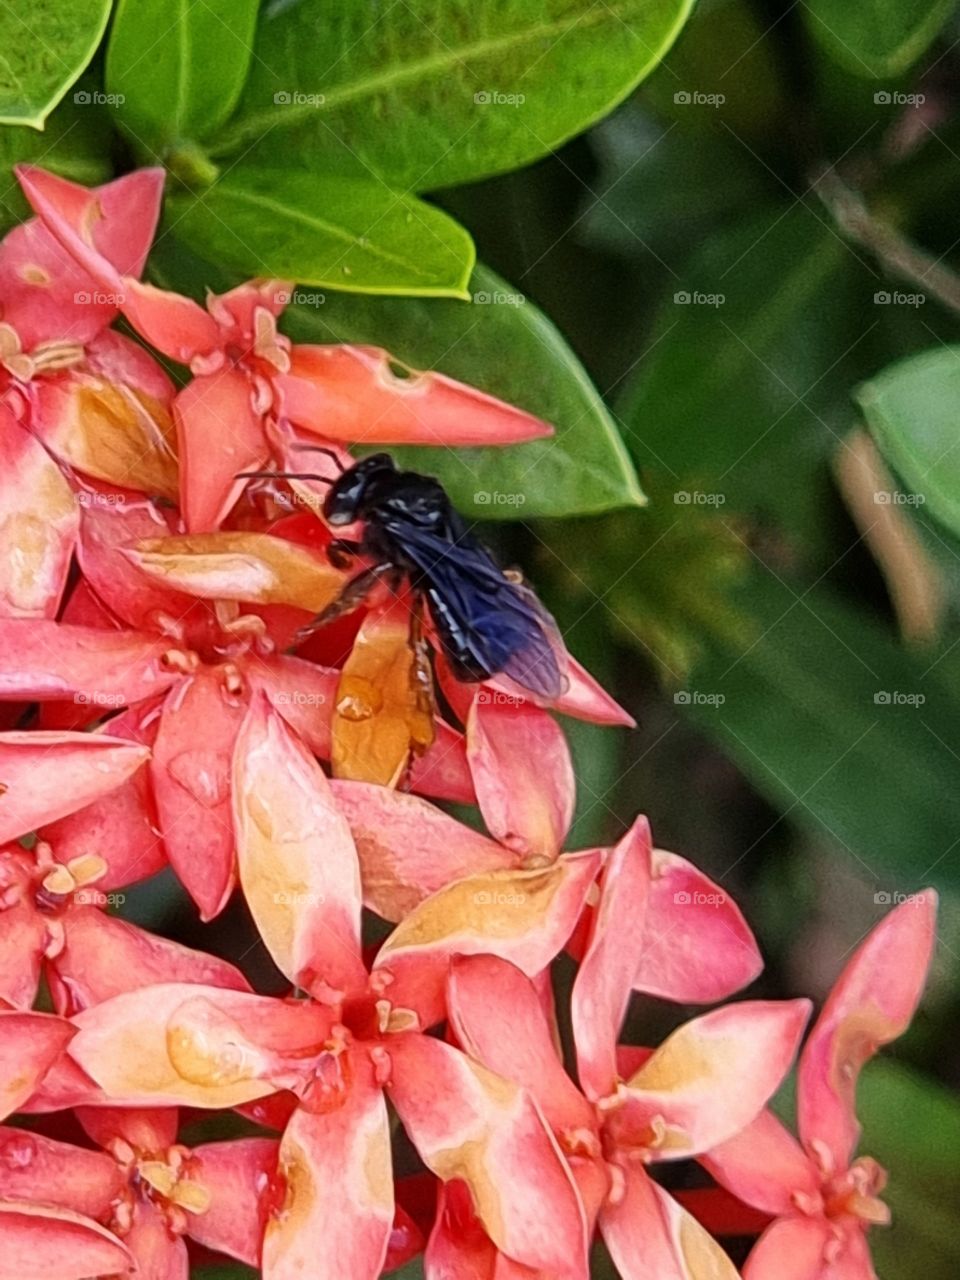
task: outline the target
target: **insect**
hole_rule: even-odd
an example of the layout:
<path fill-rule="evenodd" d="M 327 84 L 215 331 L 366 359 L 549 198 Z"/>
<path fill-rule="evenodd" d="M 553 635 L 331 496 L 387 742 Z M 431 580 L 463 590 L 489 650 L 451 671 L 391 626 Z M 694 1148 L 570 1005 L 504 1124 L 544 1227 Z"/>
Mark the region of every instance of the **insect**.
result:
<path fill-rule="evenodd" d="M 377 453 L 358 461 L 331 481 L 322 507 L 326 521 L 333 529 L 362 521 L 362 532 L 358 540 L 333 539 L 327 551 L 332 563 L 346 569 L 357 556 L 373 562 L 346 583 L 341 595 L 300 631 L 304 636 L 359 605 L 380 581 L 396 589 L 405 578 L 415 594 L 410 638 L 419 661 L 423 664 L 422 613 L 424 602 L 445 656 L 456 679 L 473 683 L 501 673 L 545 700 L 560 696 L 567 684 L 559 656 L 563 651 L 554 621 L 519 575 L 502 569 L 487 548 L 470 531 L 438 480 L 414 471 L 399 471 L 388 453 Z M 291 478 L 326 479 L 304 473 L 260 473 Z M 321 446 L 306 446 L 329 455 L 340 466 L 336 453 Z"/>

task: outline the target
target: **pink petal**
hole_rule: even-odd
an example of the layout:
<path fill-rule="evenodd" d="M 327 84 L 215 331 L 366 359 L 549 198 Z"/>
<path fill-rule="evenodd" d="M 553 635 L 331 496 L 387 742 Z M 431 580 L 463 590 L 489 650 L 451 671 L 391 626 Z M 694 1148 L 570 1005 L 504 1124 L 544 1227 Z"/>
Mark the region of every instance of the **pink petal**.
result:
<path fill-rule="evenodd" d="M 18 875 L 14 862 L 27 862 L 19 846 L 13 846 L 11 850 L 2 854 L 4 893 L 18 893 L 23 896 L 0 913 L 0 1001 L 15 1008 L 27 1010 L 33 1007 L 37 992 L 43 957 L 49 941 L 46 919 L 37 909 L 33 896 L 35 891 L 31 872 L 21 870 Z"/>
<path fill-rule="evenodd" d="M 575 782 L 569 749 L 561 729 L 549 714 L 533 706 L 507 706 L 476 698 L 467 721 L 467 755 L 480 806 L 487 828 L 497 840 L 518 852 L 552 859 L 559 851 L 572 821 L 575 801 Z"/>
<path fill-rule="evenodd" d="M 680 1003 L 711 1003 L 722 1000 L 756 979 L 764 965 L 755 939 L 740 910 L 726 892 L 689 862 L 673 853 L 654 849 L 650 898 L 644 931 L 643 946 L 634 982 L 634 989 Z M 709 964 L 702 963 L 704 955 L 709 956 Z"/>
<path fill-rule="evenodd" d="M 195 1147 L 191 1153 L 191 1178 L 211 1194 L 210 1205 L 202 1214 L 191 1216 L 187 1226 L 193 1240 L 254 1267 L 259 1265 L 264 1230 L 266 1225 L 268 1200 L 276 1174 L 280 1144 L 277 1139 L 255 1137 L 210 1143 Z"/>
<path fill-rule="evenodd" d="M 644 1147 L 655 1160 L 681 1158 L 707 1151 L 727 1140 L 755 1119 L 782 1081 L 791 1064 L 810 1011 L 809 1000 L 773 1002 L 751 1001 L 722 1007 L 686 1023 L 671 1034 L 621 1090 L 619 1101 L 608 1114 L 607 1129 L 613 1140 L 622 1145 Z"/>
<path fill-rule="evenodd" d="M 349 823 L 359 856 L 365 905 L 387 920 L 398 921 L 432 893 L 456 879 L 479 872 L 517 866 L 518 856 L 459 822 L 418 796 L 366 783 L 336 780 L 331 783 L 337 806 Z"/>
<path fill-rule="evenodd" d="M 744 1280 L 840 1280 L 842 1274 L 826 1267 L 824 1254 L 835 1237 L 829 1224 L 823 1218 L 791 1217 L 776 1221 L 765 1231 L 749 1255 L 743 1271 Z M 848 1274 L 850 1280 L 874 1280 L 872 1267 L 865 1270 Z"/>
<path fill-rule="evenodd" d="M 20 1107 L 38 1088 L 45 1075 L 59 1057 L 75 1033 L 71 1024 L 59 1018 L 39 1013 L 0 1010 L 0 1119 L 5 1118 Z"/>
<path fill-rule="evenodd" d="M 226 689 L 223 673 L 203 666 L 172 691 L 165 702 L 150 768 L 161 828 L 168 857 L 176 873 L 200 909 L 202 920 L 212 920 L 226 905 L 235 884 L 235 849 L 230 800 L 232 755 L 245 707 Z"/>
<path fill-rule="evenodd" d="M 643 943 L 643 929 L 650 886 L 652 844 L 649 823 L 641 816 L 610 854 L 602 874 L 600 900 L 593 919 L 590 937 L 572 992 L 572 1020 L 580 1083 L 586 1095 L 594 1100 L 614 1092 L 617 1084 L 616 1040 L 627 1009 Z"/>
<path fill-rule="evenodd" d="M 301 1107 L 295 1112 L 283 1136 L 280 1148 L 280 1170 L 286 1184 L 286 1198 L 276 1218 L 268 1224 L 263 1247 L 263 1273 L 265 1280 L 297 1280 L 308 1275 L 314 1280 L 377 1280 L 385 1259 L 394 1217 L 394 1203 L 388 1114 L 382 1092 L 372 1081 L 356 1076 L 342 1106 L 328 1113 L 313 1114 Z"/>
<path fill-rule="evenodd" d="M 37 440 L 22 429 L 0 405 L 0 614 L 6 617 L 55 618 L 66 582 L 79 524 L 78 510 L 70 486 L 55 462 Z"/>
<path fill-rule="evenodd" d="M 772 1112 L 764 1109 L 746 1128 L 700 1157 L 700 1162 L 720 1184 L 746 1203 L 774 1215 L 785 1215 L 795 1211 L 794 1193 L 799 1193 L 809 1198 L 807 1202 L 816 1205 L 820 1187 L 820 1176 L 816 1167 L 793 1136 Z"/>
<path fill-rule="evenodd" d="M 651 1179 L 640 1163 L 629 1162 L 621 1166 L 624 1179 L 623 1198 L 608 1203 L 601 1212 L 600 1223 L 604 1240 L 622 1280 L 738 1280 L 736 1269 L 725 1252 L 700 1225 L 662 1188 Z"/>
<path fill-rule="evenodd" d="M 175 1108 L 133 1108 L 81 1106 L 74 1109 L 76 1117 L 85 1132 L 98 1146 L 106 1148 L 113 1139 L 121 1138 L 133 1147 L 149 1152 L 161 1151 L 176 1143 L 179 1126 L 179 1111 Z"/>
<path fill-rule="evenodd" d="M 9 231 L 0 244 L 0 293 L 3 297 L 3 320 L 15 330 L 23 351 L 30 352 L 43 343 L 60 340 L 86 344 L 117 315 L 118 304 L 115 295 L 103 294 L 101 300 L 93 301 L 98 285 L 61 245 L 39 219 L 31 219 Z"/>
<path fill-rule="evenodd" d="M 455 729 L 438 719 L 435 723 L 436 738 L 432 746 L 422 755 L 413 760 L 410 771 L 410 786 L 413 791 L 438 799 L 464 804 L 475 804 L 477 799 L 470 768 L 468 764 L 465 737 Z"/>
<path fill-rule="evenodd" d="M 92 1218 L 105 1218 L 113 1201 L 120 1195 L 124 1182 L 116 1161 L 104 1153 L 85 1149 L 12 1127 L 2 1126 L 0 1130 L 0 1201 L 17 1200 L 50 1204 Z"/>
<path fill-rule="evenodd" d="M 580 913 L 599 865 L 598 853 L 566 855 L 547 868 L 528 871 L 491 871 L 457 881 L 428 897 L 401 922 L 380 949 L 373 972 L 390 975 L 389 998 L 394 1005 L 415 1009 L 426 1027 L 444 1017 L 444 986 L 451 959 L 456 955 L 491 954 L 507 959 L 530 977 L 541 972 L 561 950 Z"/>
<path fill-rule="evenodd" d="M 548 1272 L 552 1277 L 582 1280 L 588 1275 L 586 1226 L 576 1187 L 542 1116 L 528 1093 L 450 1046 L 427 1036 L 407 1035 L 395 1037 L 389 1050 L 392 1074 L 388 1090 L 407 1132 L 427 1166 L 445 1182 L 460 1179 L 469 1187 L 478 1216 L 494 1243 L 513 1260 Z"/>
<path fill-rule="evenodd" d="M 835 1169 L 846 1168 L 861 1132 L 855 1116 L 855 1088 L 860 1069 L 879 1047 L 899 1037 L 909 1025 L 922 994 L 935 940 L 937 894 L 929 889 L 903 902 L 873 929 L 846 966 L 826 1002 L 801 1055 L 798 1078 L 798 1126 L 803 1144 L 820 1159 L 832 1157 Z"/>
<path fill-rule="evenodd" d="M 189 1260 L 184 1240 L 170 1232 L 163 1211 L 151 1201 L 143 1197 L 135 1203 L 132 1227 L 125 1237 L 125 1242 L 136 1262 L 131 1274 L 133 1280 L 189 1280 Z"/>
<path fill-rule="evenodd" d="M 111 632 L 42 620 L 0 619 L 0 699 L 52 700 L 67 699 L 90 705 L 102 715 L 125 704 L 146 699 L 165 689 L 180 678 L 177 672 L 164 668 L 163 653 L 170 647 L 150 636 L 135 632 Z"/>
<path fill-rule="evenodd" d="M 452 447 L 513 443 L 552 435 L 552 428 L 542 421 L 476 389 L 435 372 L 406 371 L 401 377 L 393 370 L 400 365 L 383 349 L 365 346 L 293 346 L 290 372 L 275 379 L 283 399 L 283 412 L 294 424 L 334 440 L 367 444 L 422 444 Z"/>
<path fill-rule="evenodd" d="M 514 698 L 520 698 L 535 705 L 551 707 L 554 711 L 579 719 L 598 724 L 625 727 L 635 727 L 636 722 L 602 687 L 576 659 L 567 653 L 565 671 L 568 686 L 559 697 L 551 701 L 542 700 L 517 684 L 508 677 L 499 675 L 486 682 L 487 687 Z"/>
<path fill-rule="evenodd" d="M 112 1099 L 139 1106 L 193 1106 L 216 1109 L 243 1105 L 310 1077 L 313 1063 L 329 1036 L 333 1016 L 315 1002 L 286 1003 L 272 998 L 207 986 L 173 983 L 123 993 L 76 1015 L 72 1023 L 79 1029 L 69 1054 Z"/>
<path fill-rule="evenodd" d="M 462 1049 L 471 1057 L 499 1075 L 526 1089 L 538 1104 L 554 1133 L 582 1129 L 588 1132 L 596 1129 L 593 1109 L 569 1078 L 558 1054 L 552 1030 L 533 982 L 513 965 L 492 955 L 454 957 L 448 982 L 448 1003 L 450 1024 Z"/>
<path fill-rule="evenodd" d="M 96 906 L 80 906 L 68 911 L 63 918 L 65 945 L 53 961 L 58 1010 L 68 1016 L 125 992 L 160 983 L 196 983 L 241 991 L 249 988 L 241 972 L 226 961 L 153 934 L 119 918 L 107 915 Z"/>
<path fill-rule="evenodd" d="M 92 1275 L 110 1275 L 125 1271 L 130 1262 L 130 1254 L 122 1243 L 95 1222 L 66 1210 L 13 1201 L 0 1204 L 0 1280 L 81 1280 Z"/>
<path fill-rule="evenodd" d="M 270 704 L 284 719 L 298 738 L 316 756 L 329 760 L 331 746 L 330 721 L 340 672 L 292 656 L 279 655 L 261 659 L 249 666 L 248 677 L 252 687 L 265 695 Z"/>
<path fill-rule="evenodd" d="M 344 992 L 365 987 L 367 976 L 360 953 L 361 883 L 357 853 L 350 830 L 323 771 L 261 694 L 251 703 L 237 740 L 233 769 L 234 821 L 241 880 L 246 901 L 259 931 L 275 962 L 295 986 L 308 988 L 315 980 Z"/>
<path fill-rule="evenodd" d="M 462 1182 L 453 1181 L 441 1185 L 436 1218 L 425 1253 L 424 1270 L 426 1280 L 493 1280 L 499 1252 L 476 1217 L 468 1190 Z"/>
<path fill-rule="evenodd" d="M 181 508 L 188 533 L 215 530 L 234 504 L 247 482 L 237 478 L 239 473 L 260 468 L 269 457 L 261 417 L 253 408 L 251 386 L 245 375 L 230 366 L 211 374 L 195 376 L 178 394 L 175 403 L 181 473 Z"/>
<path fill-rule="evenodd" d="M 37 731 L 0 733 L 0 843 L 16 838 L 88 804 L 125 781 L 145 762 L 150 752 L 141 745 L 102 735 Z"/>
<path fill-rule="evenodd" d="M 187 297 L 127 278 L 123 283 L 123 313 L 135 330 L 155 349 L 169 358 L 182 364 L 190 364 L 196 357 L 212 355 L 222 345 L 223 335 L 218 324 L 203 307 Z"/>

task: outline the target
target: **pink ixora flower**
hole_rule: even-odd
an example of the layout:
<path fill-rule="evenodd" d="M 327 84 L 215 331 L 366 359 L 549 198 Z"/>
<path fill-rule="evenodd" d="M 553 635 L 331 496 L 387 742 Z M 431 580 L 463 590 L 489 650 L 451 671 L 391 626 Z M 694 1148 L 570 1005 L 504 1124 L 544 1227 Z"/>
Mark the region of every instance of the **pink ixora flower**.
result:
<path fill-rule="evenodd" d="M 767 1111 L 734 1139 L 710 1151 L 702 1162 L 719 1182 L 747 1203 L 775 1217 L 750 1254 L 744 1273 L 746 1280 L 874 1280 L 866 1234 L 870 1226 L 889 1222 L 889 1211 L 880 1198 L 886 1179 L 885 1171 L 869 1156 L 855 1156 L 860 1132 L 855 1113 L 855 1089 L 860 1070 L 877 1049 L 905 1032 L 920 999 L 931 957 L 935 934 L 936 894 L 928 889 L 900 905 L 872 930 L 846 967 L 827 1000 L 801 1055 L 797 1083 L 798 1142 L 778 1119 Z"/>
<path fill-rule="evenodd" d="M 376 1277 L 386 1258 L 396 1213 L 385 1090 L 425 1163 L 440 1180 L 466 1183 L 486 1231 L 508 1258 L 556 1278 L 580 1276 L 586 1264 L 585 1220 L 572 1176 L 528 1091 L 423 1031 L 445 1017 L 444 984 L 453 953 L 488 952 L 501 955 L 535 978 L 543 974 L 574 928 L 601 862 L 597 852 L 568 856 L 537 870 L 495 869 L 457 881 L 420 902 L 381 948 L 369 974 L 360 953 L 361 874 L 354 843 L 329 781 L 263 696 L 253 699 L 238 737 L 234 763 L 234 814 L 241 883 L 254 920 L 277 965 L 308 998 L 286 1001 L 202 984 L 165 983 L 111 998 L 78 1015 L 74 1059 L 109 1098 L 134 1106 L 179 1105 L 213 1108 L 241 1106 L 289 1089 L 299 1100 L 281 1139 L 279 1161 L 285 1193 L 266 1230 L 262 1265 L 266 1280 L 286 1280 L 308 1267 L 316 1277 Z"/>

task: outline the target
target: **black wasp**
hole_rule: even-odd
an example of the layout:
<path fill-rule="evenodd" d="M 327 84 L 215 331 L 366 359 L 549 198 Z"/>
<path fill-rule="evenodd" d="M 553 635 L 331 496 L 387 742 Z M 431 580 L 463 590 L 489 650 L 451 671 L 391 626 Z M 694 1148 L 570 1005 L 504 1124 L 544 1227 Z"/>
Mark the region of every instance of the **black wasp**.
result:
<path fill-rule="evenodd" d="M 340 596 L 301 631 L 306 635 L 359 605 L 379 581 L 395 587 L 406 577 L 414 593 L 415 607 L 411 637 L 415 650 L 422 650 L 420 614 L 424 600 L 444 653 L 457 680 L 473 683 L 502 672 L 530 692 L 549 700 L 561 695 L 567 683 L 557 656 L 562 650 L 554 621 L 517 574 L 503 571 L 487 548 L 473 536 L 437 479 L 412 471 L 398 471 L 388 453 L 373 454 L 353 464 L 332 481 L 323 503 L 324 518 L 332 528 L 363 522 L 359 540 L 334 539 L 327 550 L 332 563 L 344 569 L 359 555 L 373 562 L 346 584 Z M 253 473 L 314 480 L 325 478 L 305 473 Z M 334 451 L 318 446 L 303 446 L 329 455 L 340 466 Z"/>

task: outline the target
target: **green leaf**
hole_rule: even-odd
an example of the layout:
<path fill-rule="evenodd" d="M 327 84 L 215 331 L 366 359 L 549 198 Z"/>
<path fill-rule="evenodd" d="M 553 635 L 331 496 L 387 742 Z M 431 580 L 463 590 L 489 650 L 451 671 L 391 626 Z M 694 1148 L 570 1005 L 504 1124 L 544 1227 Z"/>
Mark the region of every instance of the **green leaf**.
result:
<path fill-rule="evenodd" d="M 204 138 L 216 131 L 236 107 L 251 60 L 258 0 L 204 0 L 200 3 L 176 0 L 118 0 L 107 51 L 105 84 L 109 93 L 120 97 L 118 119 L 137 139 L 162 148 L 182 139 Z"/>
<path fill-rule="evenodd" d="M 174 195 L 168 204 L 179 234 L 195 251 L 247 273 L 354 292 L 469 297 L 465 289 L 476 258 L 470 235 L 449 216 L 413 196 L 393 191 L 377 179 L 360 179 L 331 175 L 319 177 L 301 171 L 260 168 L 251 164 L 237 164 L 216 184 L 201 193 Z"/>
<path fill-rule="evenodd" d="M 922 503 L 955 534 L 960 534 L 960 439 L 956 412 L 960 403 L 960 346 L 929 351 L 892 365 L 856 390 L 856 398 L 881 451 L 912 491 L 910 500 Z"/>
<path fill-rule="evenodd" d="M 104 32 L 110 10 L 110 0 L 73 0 L 68 4 L 55 0 L 34 0 L 27 6 L 4 4 L 0 9 L 0 46 L 4 51 L 0 63 L 0 124 L 25 125 L 42 131 L 46 118 L 88 65 Z"/>
<path fill-rule="evenodd" d="M 858 76 L 874 78 L 899 76 L 909 69 L 933 41 L 956 6 L 954 0 L 806 0 L 802 10 L 813 35 L 847 70 Z"/>
<path fill-rule="evenodd" d="M 642 504 L 645 500 L 615 424 L 579 361 L 554 326 L 529 302 L 487 268 L 478 265 L 471 280 L 473 305 L 442 299 L 393 299 L 345 293 L 299 297 L 285 313 L 281 326 L 298 342 L 371 344 L 386 348 L 414 368 L 435 368 L 515 404 L 551 422 L 557 430 L 554 438 L 505 448 L 468 449 L 410 448 L 390 451 L 404 464 L 439 477 L 462 512 L 486 519 L 510 519 L 583 514 Z M 185 255 L 170 235 L 159 238 L 150 262 L 151 278 L 166 287 L 201 296 L 206 286 L 220 290 L 235 282 L 215 267 Z M 477 501 L 477 494 L 489 495 L 490 502 Z"/>
<path fill-rule="evenodd" d="M 810 826 L 849 853 L 873 883 L 869 891 L 912 891 L 925 883 L 960 885 L 960 864 L 953 853 L 960 824 L 960 701 L 932 655 L 908 653 L 870 617 L 847 605 L 825 587 L 798 589 L 765 572 L 738 599 L 751 631 L 742 642 L 715 640 L 688 680 L 684 710 L 731 755 L 761 793 L 793 821 Z"/>
<path fill-rule="evenodd" d="M 367 0 L 304 0 L 269 7 L 262 16 L 251 74 L 236 121 L 218 143 L 217 154 L 229 154 L 259 142 L 262 155 L 291 157 L 316 169 L 374 170 L 403 189 L 434 190 L 529 164 L 605 115 L 656 65 L 679 32 L 692 6 L 692 0 L 506 0 L 493 5 L 467 0 L 416 0 L 372 10 Z"/>

